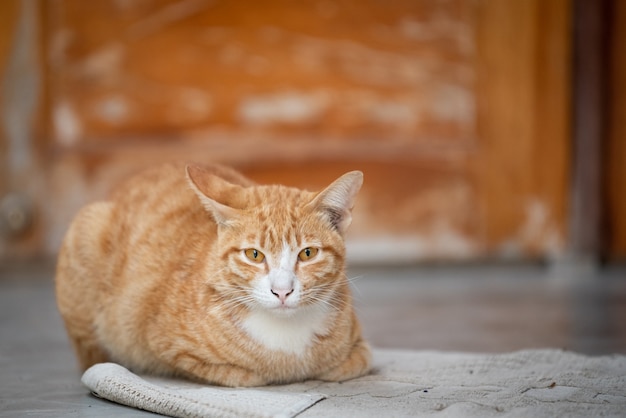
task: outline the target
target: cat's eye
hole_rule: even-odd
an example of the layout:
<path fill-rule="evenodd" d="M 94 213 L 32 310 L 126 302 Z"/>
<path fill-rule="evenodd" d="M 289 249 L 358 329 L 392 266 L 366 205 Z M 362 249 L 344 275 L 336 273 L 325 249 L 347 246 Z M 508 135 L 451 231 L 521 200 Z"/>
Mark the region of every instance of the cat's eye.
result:
<path fill-rule="evenodd" d="M 259 263 L 263 262 L 265 258 L 265 255 L 260 251 L 256 249 L 252 248 L 244 250 L 244 252 L 245 256 L 250 260 L 254 262 Z"/>
<path fill-rule="evenodd" d="M 298 255 L 299 260 L 302 261 L 307 261 L 315 257 L 318 253 L 318 249 L 313 247 L 307 247 L 300 251 Z"/>

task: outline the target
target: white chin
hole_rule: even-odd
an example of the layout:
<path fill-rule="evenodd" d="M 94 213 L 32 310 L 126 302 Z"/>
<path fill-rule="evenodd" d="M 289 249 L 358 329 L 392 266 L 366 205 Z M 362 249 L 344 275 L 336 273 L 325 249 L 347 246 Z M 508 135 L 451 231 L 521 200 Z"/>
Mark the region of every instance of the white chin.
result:
<path fill-rule="evenodd" d="M 279 305 L 281 306 L 276 306 L 271 308 L 270 311 L 271 312 L 277 315 L 284 316 L 288 316 L 292 315 L 297 312 L 298 308 L 297 306 L 291 306 Z"/>

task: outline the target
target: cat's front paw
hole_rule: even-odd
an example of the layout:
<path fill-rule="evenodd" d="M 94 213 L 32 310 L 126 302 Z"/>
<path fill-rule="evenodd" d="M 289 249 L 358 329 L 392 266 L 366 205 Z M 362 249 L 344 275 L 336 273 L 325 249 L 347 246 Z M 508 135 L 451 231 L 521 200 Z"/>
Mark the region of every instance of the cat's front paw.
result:
<path fill-rule="evenodd" d="M 371 369 L 371 351 L 368 344 L 361 340 L 353 346 L 353 349 L 345 361 L 338 366 L 323 373 L 316 378 L 326 381 L 333 381 L 338 382 L 353 379 L 368 374 Z"/>

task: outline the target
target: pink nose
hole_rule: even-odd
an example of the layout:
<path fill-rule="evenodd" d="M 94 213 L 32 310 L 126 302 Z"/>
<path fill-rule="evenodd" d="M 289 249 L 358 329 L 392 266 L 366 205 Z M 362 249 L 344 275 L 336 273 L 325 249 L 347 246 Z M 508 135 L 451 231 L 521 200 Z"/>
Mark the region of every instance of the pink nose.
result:
<path fill-rule="evenodd" d="M 277 297 L 283 304 L 289 295 L 293 293 L 294 289 L 293 288 L 288 290 L 284 289 L 277 289 L 271 288 L 271 293 Z"/>

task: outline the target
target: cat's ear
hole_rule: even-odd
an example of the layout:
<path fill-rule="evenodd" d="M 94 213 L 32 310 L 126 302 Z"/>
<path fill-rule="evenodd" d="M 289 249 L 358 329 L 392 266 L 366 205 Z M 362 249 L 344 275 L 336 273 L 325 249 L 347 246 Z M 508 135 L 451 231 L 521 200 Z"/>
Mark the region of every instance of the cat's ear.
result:
<path fill-rule="evenodd" d="M 215 175 L 205 168 L 197 165 L 186 165 L 186 174 L 187 180 L 191 188 L 196 194 L 204 207 L 214 218 L 218 224 L 226 225 L 239 214 L 239 210 L 231 206 L 241 192 L 241 187 L 230 183 Z"/>
<path fill-rule="evenodd" d="M 359 171 L 352 171 L 343 175 L 336 180 L 329 186 L 317 195 L 308 205 L 325 214 L 339 233 L 343 235 L 347 230 L 351 222 L 352 218 L 351 212 L 354 205 L 355 198 L 363 183 L 363 173 Z"/>

